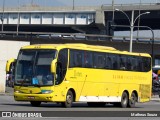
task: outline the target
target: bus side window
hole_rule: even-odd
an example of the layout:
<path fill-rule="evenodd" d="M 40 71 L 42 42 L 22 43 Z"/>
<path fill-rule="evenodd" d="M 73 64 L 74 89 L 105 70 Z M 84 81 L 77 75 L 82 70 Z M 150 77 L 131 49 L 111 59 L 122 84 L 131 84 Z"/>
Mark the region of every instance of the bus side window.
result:
<path fill-rule="evenodd" d="M 121 70 L 125 70 L 126 68 L 126 63 L 125 65 L 126 61 L 126 57 L 122 55 L 119 55 L 119 58 L 120 62 L 119 60 L 120 64 L 119 62 L 120 68 Z"/>
<path fill-rule="evenodd" d="M 84 67 L 88 68 L 92 68 L 93 66 L 92 52 L 86 51 L 85 50 L 84 57 Z"/>
<path fill-rule="evenodd" d="M 80 54 L 78 54 L 74 57 L 76 57 L 76 67 L 82 67 L 82 55 Z"/>
<path fill-rule="evenodd" d="M 129 56 L 127 56 L 127 59 L 126 64 L 127 70 L 133 70 L 133 68 L 131 62 L 131 57 Z"/>
<path fill-rule="evenodd" d="M 145 72 L 149 71 L 151 67 L 151 60 L 149 58 L 145 57 L 141 59 L 143 60 L 142 61 L 143 69 L 141 69 Z"/>
<path fill-rule="evenodd" d="M 93 54 L 93 68 L 97 68 L 97 61 L 98 63 L 95 51 Z"/>
<path fill-rule="evenodd" d="M 93 58 L 94 62 L 94 68 L 104 68 L 105 66 L 105 54 L 96 52 L 94 54 L 94 60 Z"/>
<path fill-rule="evenodd" d="M 150 71 L 151 70 L 151 66 L 152 62 L 151 64 L 151 58 L 147 58 L 147 63 L 148 67 L 147 65 L 147 71 Z"/>
<path fill-rule="evenodd" d="M 137 58 L 136 57 L 132 57 L 132 61 L 131 62 L 133 70 L 134 71 L 138 71 L 138 65 Z"/>
<path fill-rule="evenodd" d="M 105 68 L 108 69 L 112 69 L 112 62 L 111 58 L 107 53 L 106 58 L 106 63 Z"/>
<path fill-rule="evenodd" d="M 113 63 L 112 61 L 112 63 L 113 69 L 117 70 L 118 68 L 118 64 L 117 55 L 113 55 L 112 58 Z"/>
<path fill-rule="evenodd" d="M 69 67 L 71 68 L 75 66 L 74 59 L 74 51 L 72 50 L 70 50 L 69 63 Z"/>
<path fill-rule="evenodd" d="M 80 50 L 70 50 L 70 62 L 68 63 L 70 63 L 69 67 L 82 67 L 83 65 L 83 61 L 82 60 L 84 57 L 83 58 L 84 54 L 83 55 L 84 52 Z"/>
<path fill-rule="evenodd" d="M 138 71 L 143 71 L 143 62 L 142 64 L 143 60 L 142 62 L 142 57 L 139 57 L 138 60 Z"/>

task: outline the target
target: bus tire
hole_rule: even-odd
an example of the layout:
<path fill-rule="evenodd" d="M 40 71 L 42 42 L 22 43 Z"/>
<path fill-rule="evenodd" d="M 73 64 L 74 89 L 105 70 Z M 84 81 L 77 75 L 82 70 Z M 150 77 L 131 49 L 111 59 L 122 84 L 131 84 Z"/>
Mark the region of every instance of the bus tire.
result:
<path fill-rule="evenodd" d="M 35 107 L 37 107 L 41 105 L 41 102 L 39 101 L 30 101 L 31 105 Z"/>
<path fill-rule="evenodd" d="M 125 92 L 123 92 L 121 99 L 121 107 L 123 108 L 127 108 L 128 104 L 128 100 L 129 102 L 128 98 L 128 94 Z"/>
<path fill-rule="evenodd" d="M 72 107 L 73 98 L 73 94 L 71 90 L 70 89 L 67 93 L 66 97 L 66 101 L 64 102 L 62 102 L 62 106 L 68 108 Z"/>
<path fill-rule="evenodd" d="M 131 98 L 130 100 L 129 98 L 128 107 L 133 108 L 134 108 L 137 100 L 137 97 L 135 93 L 133 92 L 132 91 Z"/>

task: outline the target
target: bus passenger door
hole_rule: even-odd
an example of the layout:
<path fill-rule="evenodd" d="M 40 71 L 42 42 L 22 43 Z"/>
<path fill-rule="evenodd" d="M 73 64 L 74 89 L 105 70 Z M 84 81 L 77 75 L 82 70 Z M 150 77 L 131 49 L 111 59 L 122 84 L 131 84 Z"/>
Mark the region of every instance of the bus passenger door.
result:
<path fill-rule="evenodd" d="M 65 77 L 66 77 L 67 68 L 68 60 L 68 49 L 63 49 L 59 51 L 58 55 L 58 59 L 56 69 L 56 73 L 54 85 L 54 100 L 57 101 L 55 100 L 59 101 L 63 101 L 65 100 L 65 96 L 66 92 L 65 94 L 67 84 L 69 83 L 67 82 Z"/>

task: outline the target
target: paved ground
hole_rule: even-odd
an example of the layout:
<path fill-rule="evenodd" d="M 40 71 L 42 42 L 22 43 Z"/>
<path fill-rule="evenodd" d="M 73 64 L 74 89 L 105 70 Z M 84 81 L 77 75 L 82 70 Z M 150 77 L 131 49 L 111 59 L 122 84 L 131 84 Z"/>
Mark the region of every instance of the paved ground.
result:
<path fill-rule="evenodd" d="M 6 87 L 5 94 L 6 95 L 13 95 L 14 89 L 11 87 Z"/>
<path fill-rule="evenodd" d="M 160 105 L 160 98 L 156 95 L 152 96 L 152 100 L 150 102 L 139 104 L 141 103 L 137 103 L 136 108 L 125 108 L 123 109 L 111 106 L 96 108 L 88 107 L 87 104 L 83 103 L 75 103 L 73 107 L 71 108 L 61 108 L 63 107 L 56 105 L 58 104 L 50 103 L 44 103 L 40 106 L 42 107 L 31 107 L 29 103 L 27 102 L 20 102 L 14 101 L 13 96 L 13 88 L 7 87 L 6 89 L 6 93 L 2 94 L 0 92 L 0 113 L 1 115 L 1 110 L 8 111 L 27 111 L 31 112 L 36 111 L 50 111 L 46 113 L 48 113 L 50 112 L 52 113 L 50 114 L 55 114 L 54 111 L 76 111 L 114 111 L 125 111 L 125 115 L 127 111 L 133 111 L 134 113 L 138 113 L 135 111 L 140 111 L 144 112 L 145 111 L 149 111 L 153 112 L 155 111 L 159 111 Z M 157 117 L 152 117 L 154 118 L 148 117 L 149 118 L 129 117 L 114 117 L 116 118 L 108 117 L 69 117 L 52 117 L 50 118 L 45 118 L 46 120 L 68 120 L 98 120 L 96 119 L 103 120 L 159 120 L 159 118 Z M 23 118 L 25 120 L 30 120 L 28 119 L 35 120 L 43 120 L 44 118 Z M 0 116 L 0 120 L 3 119 L 3 120 L 14 119 L 18 119 L 16 118 L 1 118 Z M 19 120 L 22 119 L 22 118 L 18 118 Z M 116 113 L 112 112 L 114 113 L 112 114 L 118 114 Z M 83 112 L 79 113 L 81 114 Z M 64 112 L 62 115 L 63 116 Z M 128 114 L 130 114 L 129 112 Z"/>

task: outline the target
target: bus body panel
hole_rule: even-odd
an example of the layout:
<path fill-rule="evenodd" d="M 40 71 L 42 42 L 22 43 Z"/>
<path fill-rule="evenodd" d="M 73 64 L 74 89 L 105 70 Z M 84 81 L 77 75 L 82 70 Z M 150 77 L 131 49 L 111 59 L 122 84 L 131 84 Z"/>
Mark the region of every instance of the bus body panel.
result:
<path fill-rule="evenodd" d="M 131 96 L 131 93 L 135 90 L 141 98 L 139 102 L 143 102 L 148 101 L 150 100 L 151 88 L 150 82 L 146 82 L 145 84 L 144 80 L 149 81 L 151 80 L 145 80 L 148 78 L 147 75 L 149 73 L 143 73 L 128 74 L 128 72 L 121 72 L 117 71 L 117 73 L 112 71 L 108 71 L 92 70 L 91 69 L 89 70 L 81 68 L 78 70 L 73 70 L 71 74 L 69 69 L 67 75 L 69 76 L 73 76 L 74 78 L 75 79 L 70 81 L 73 82 L 77 81 L 78 88 L 77 89 L 75 88 L 77 92 L 77 101 L 94 101 L 93 99 L 95 99 L 95 102 L 97 101 L 112 102 L 110 101 L 117 102 L 119 101 L 121 97 L 123 92 L 126 90 L 129 92 L 129 96 Z M 83 77 L 76 77 L 77 74 L 81 75 Z M 141 97 L 143 96 L 140 94 L 145 94 L 145 96 Z M 76 84 L 72 86 L 76 86 Z M 143 84 L 140 83 L 144 82 L 143 83 Z M 107 73 L 107 77 L 106 75 Z"/>

